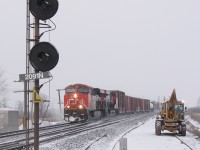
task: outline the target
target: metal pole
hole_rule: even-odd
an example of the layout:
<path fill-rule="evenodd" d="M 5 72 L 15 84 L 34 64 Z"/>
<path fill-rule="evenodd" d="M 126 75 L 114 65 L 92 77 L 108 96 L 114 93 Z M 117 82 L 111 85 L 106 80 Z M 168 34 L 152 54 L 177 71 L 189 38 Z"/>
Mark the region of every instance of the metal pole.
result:
<path fill-rule="evenodd" d="M 58 91 L 59 100 L 60 110 L 60 119 L 62 122 L 62 116 L 61 115 L 62 113 L 61 109 L 61 105 L 60 92 L 61 89 L 56 90 Z M 62 90 L 63 90 L 63 89 L 62 88 Z"/>
<path fill-rule="evenodd" d="M 23 125 L 23 129 L 27 130 L 26 131 L 26 149 L 28 150 L 29 148 L 29 81 L 24 81 L 24 110 Z M 30 43 L 29 38 L 30 40 L 30 15 L 29 4 L 29 0 L 27 0 L 27 4 L 26 17 L 26 74 L 30 73 L 29 72 L 29 55 L 28 57 L 30 50 Z"/>
<path fill-rule="evenodd" d="M 27 123 L 27 83 L 28 82 L 24 81 L 24 109 L 23 124 L 23 128 L 26 132 L 26 149 L 28 150 L 29 144 L 28 132 Z"/>
<path fill-rule="evenodd" d="M 23 123 L 23 129 L 26 130 L 27 130 L 27 83 L 28 82 L 24 81 L 24 110 Z"/>
<path fill-rule="evenodd" d="M 40 103 L 36 102 L 34 104 L 34 150 L 39 150 L 39 104 Z M 37 18 L 35 18 L 35 44 L 39 43 L 39 19 Z M 35 80 L 35 88 L 38 93 L 39 93 L 39 79 Z M 40 71 L 35 70 L 35 73 L 37 73 Z M 36 100 L 36 95 L 35 98 Z"/>

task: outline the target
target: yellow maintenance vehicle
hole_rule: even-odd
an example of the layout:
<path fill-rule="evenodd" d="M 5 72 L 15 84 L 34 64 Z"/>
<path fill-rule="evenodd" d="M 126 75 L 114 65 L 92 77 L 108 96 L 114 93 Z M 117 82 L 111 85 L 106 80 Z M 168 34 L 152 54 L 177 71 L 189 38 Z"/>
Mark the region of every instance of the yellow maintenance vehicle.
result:
<path fill-rule="evenodd" d="M 174 89 L 170 98 L 169 101 L 164 102 L 162 106 L 162 110 L 161 110 L 160 114 L 157 115 L 155 123 L 155 131 L 156 135 L 161 135 L 161 131 L 162 131 L 166 130 L 170 132 L 174 132 L 179 131 L 177 132 L 183 136 L 186 136 L 186 124 L 184 116 L 185 115 L 184 113 L 187 108 L 185 107 L 184 109 L 184 101 L 178 101 L 176 97 L 176 94 L 175 89 Z"/>

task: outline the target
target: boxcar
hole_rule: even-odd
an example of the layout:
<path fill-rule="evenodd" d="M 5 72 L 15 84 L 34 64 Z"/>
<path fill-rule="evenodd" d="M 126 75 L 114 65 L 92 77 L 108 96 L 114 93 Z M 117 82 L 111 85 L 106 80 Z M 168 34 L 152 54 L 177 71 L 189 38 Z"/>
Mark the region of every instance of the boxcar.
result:
<path fill-rule="evenodd" d="M 117 90 L 113 91 L 110 91 L 110 101 L 113 102 L 114 106 L 113 106 L 117 114 L 118 113 L 125 113 L 126 102 L 125 101 L 125 93 L 121 91 L 116 91 Z M 111 110 L 113 108 L 109 107 L 111 108 L 107 108 Z"/>

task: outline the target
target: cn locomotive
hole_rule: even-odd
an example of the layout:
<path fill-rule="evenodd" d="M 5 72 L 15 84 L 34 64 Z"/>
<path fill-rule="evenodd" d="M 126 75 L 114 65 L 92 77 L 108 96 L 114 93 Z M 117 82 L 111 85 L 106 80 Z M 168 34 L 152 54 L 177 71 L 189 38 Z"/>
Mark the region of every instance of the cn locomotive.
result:
<path fill-rule="evenodd" d="M 102 117 L 103 117 L 112 112 L 116 114 L 130 113 L 141 112 L 149 112 L 150 110 L 150 100 L 133 97 L 125 95 L 125 92 L 124 92 L 117 90 L 105 90 L 97 88 L 94 88 L 90 86 L 82 84 L 73 84 L 75 85 L 70 85 L 65 88 L 64 103 L 64 119 L 67 121 L 85 121 L 87 120 L 89 116 L 94 117 L 96 111 L 100 112 Z"/>

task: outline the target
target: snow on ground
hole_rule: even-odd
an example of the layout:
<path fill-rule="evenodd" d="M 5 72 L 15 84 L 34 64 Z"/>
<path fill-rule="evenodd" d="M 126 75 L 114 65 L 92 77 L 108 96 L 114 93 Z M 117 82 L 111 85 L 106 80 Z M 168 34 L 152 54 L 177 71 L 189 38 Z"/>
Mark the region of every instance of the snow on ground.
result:
<path fill-rule="evenodd" d="M 90 144 L 94 142 L 88 150 L 108 150 L 108 148 L 113 140 L 114 139 L 118 139 L 119 135 L 121 135 L 131 128 L 138 125 L 139 124 L 135 121 L 131 120 L 129 121 L 123 122 L 119 124 L 110 126 L 109 127 L 101 128 L 85 132 L 78 135 L 76 135 L 64 138 L 54 142 L 46 144 L 41 144 L 40 146 L 40 150 L 53 150 L 51 149 L 58 150 L 85 150 Z M 100 139 L 99 140 L 95 142 L 94 141 L 98 139 Z"/>
<path fill-rule="evenodd" d="M 92 130 L 81 134 L 68 137 L 49 143 L 44 144 L 40 145 L 40 150 L 85 150 L 89 144 L 93 144 L 87 150 L 119 150 L 119 144 L 118 140 L 122 137 L 127 138 L 127 142 L 128 150 L 170 150 L 191 150 L 183 144 L 176 138 L 174 134 L 166 131 L 162 132 L 162 135 L 160 136 L 155 135 L 155 118 L 150 118 L 144 124 L 128 133 L 125 135 L 123 134 L 144 122 L 142 121 L 138 123 L 134 122 L 130 122 L 122 123 L 118 125 L 107 127 L 103 129 Z M 179 135 L 179 138 L 183 139 L 188 145 L 192 147 L 193 150 L 200 150 L 200 141 L 194 138 L 197 137 L 188 132 L 187 131 L 187 135 L 184 137 Z"/>
<path fill-rule="evenodd" d="M 200 131 L 200 124 L 196 121 L 192 119 L 190 118 L 192 117 L 187 117 L 187 121 L 188 121 L 193 125 Z"/>
<path fill-rule="evenodd" d="M 39 123 L 40 123 L 40 127 L 48 126 L 52 125 L 59 124 L 59 122 L 55 122 L 45 121 L 40 120 Z M 29 120 L 29 129 L 32 129 L 34 127 L 33 122 L 34 121 Z M 19 127 L 19 130 L 23 130 L 23 125 L 22 123 Z"/>
<path fill-rule="evenodd" d="M 136 149 L 139 150 L 159 150 L 157 149 L 164 150 L 189 150 L 189 148 L 183 144 L 176 138 L 175 139 L 175 135 L 171 133 L 166 131 L 162 132 L 162 135 L 160 136 L 155 135 L 155 119 L 150 119 L 150 120 L 145 123 L 145 124 L 129 133 L 130 134 L 125 135 L 124 138 L 127 138 L 127 144 L 128 150 Z M 193 149 L 194 150 L 200 150 L 200 141 L 194 138 L 196 137 L 194 136 L 188 132 L 187 131 L 187 135 L 185 137 L 181 136 L 178 136 L 190 145 Z M 118 142 L 114 149 L 115 150 L 119 150 L 119 144 Z"/>

